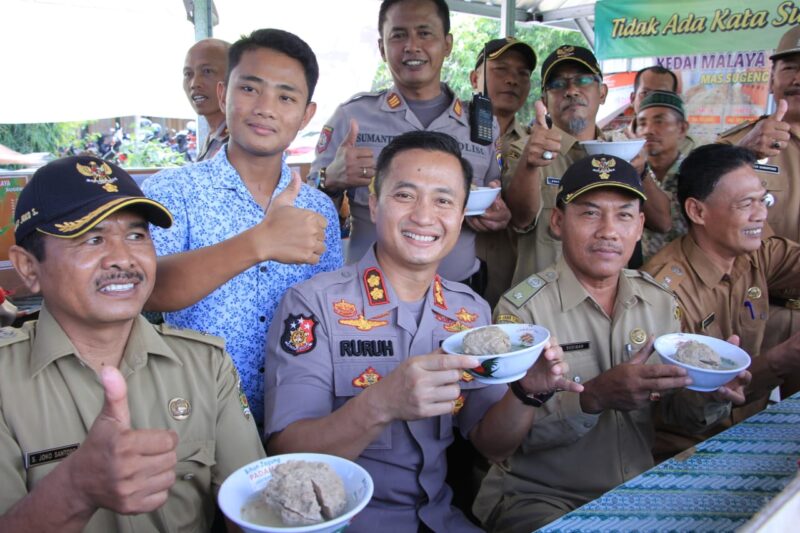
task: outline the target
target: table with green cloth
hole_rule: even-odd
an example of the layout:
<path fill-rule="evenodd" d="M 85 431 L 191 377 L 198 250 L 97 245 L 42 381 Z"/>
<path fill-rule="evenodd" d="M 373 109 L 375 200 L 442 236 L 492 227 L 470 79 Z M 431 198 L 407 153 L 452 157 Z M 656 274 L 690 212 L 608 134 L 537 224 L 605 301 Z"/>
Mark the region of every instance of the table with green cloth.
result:
<path fill-rule="evenodd" d="M 688 451 L 660 464 L 542 528 L 540 532 L 655 532 L 672 531 L 715 532 L 733 531 L 744 524 L 797 476 L 800 456 L 800 392 L 772 406 L 729 429 L 697 445 L 694 452 Z"/>

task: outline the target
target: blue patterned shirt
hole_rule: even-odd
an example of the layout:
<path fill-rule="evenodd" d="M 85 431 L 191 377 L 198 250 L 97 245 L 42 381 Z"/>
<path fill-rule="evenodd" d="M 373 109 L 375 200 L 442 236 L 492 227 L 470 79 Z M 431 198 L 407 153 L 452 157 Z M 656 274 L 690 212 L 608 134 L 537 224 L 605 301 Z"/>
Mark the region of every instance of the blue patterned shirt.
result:
<path fill-rule="evenodd" d="M 337 213 L 330 199 L 324 193 L 303 184 L 294 205 L 321 213 L 328 221 L 325 240 L 326 250 L 317 265 L 296 265 L 269 261 L 257 264 L 225 283 L 196 304 L 177 312 L 165 313 L 165 321 L 173 326 L 193 329 L 222 337 L 241 375 L 242 385 L 256 422 L 263 425 L 264 380 L 263 376 L 266 335 L 274 313 L 284 293 L 288 288 L 321 272 L 336 270 L 343 265 L 343 260 Z M 259 223 L 264 218 L 264 210 L 255 200 L 228 159 L 226 146 L 212 159 L 179 168 L 164 170 L 145 181 L 142 188 L 147 196 L 164 204 L 173 213 L 174 223 L 170 229 L 151 227 L 153 239 L 158 255 L 168 255 L 213 245 L 237 235 Z M 287 187 L 291 179 L 291 172 L 284 160 L 273 198 Z"/>

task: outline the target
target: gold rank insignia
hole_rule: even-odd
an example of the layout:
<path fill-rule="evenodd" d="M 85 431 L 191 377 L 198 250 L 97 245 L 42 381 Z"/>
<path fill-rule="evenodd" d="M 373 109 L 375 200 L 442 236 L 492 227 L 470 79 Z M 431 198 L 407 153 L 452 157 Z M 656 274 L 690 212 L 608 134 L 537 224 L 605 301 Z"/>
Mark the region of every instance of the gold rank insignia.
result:
<path fill-rule="evenodd" d="M 374 368 L 370 366 L 366 369 L 359 375 L 355 378 L 352 381 L 353 386 L 358 387 L 364 389 L 378 382 L 382 377 Z"/>
<path fill-rule="evenodd" d="M 456 98 L 455 101 L 453 108 L 454 113 L 460 118 L 463 112 L 463 108 L 460 99 Z"/>
<path fill-rule="evenodd" d="M 629 337 L 632 343 L 637 344 L 643 344 L 647 339 L 647 335 L 645 331 L 641 328 L 635 328 L 630 332 Z"/>
<path fill-rule="evenodd" d="M 191 406 L 188 400 L 178 397 L 169 400 L 168 407 L 171 416 L 176 420 L 184 420 L 188 418 L 191 412 Z"/>
<path fill-rule="evenodd" d="M 388 104 L 390 108 L 394 109 L 400 106 L 401 104 L 401 100 L 399 96 L 395 93 L 394 92 L 389 94 L 387 98 L 387 104 Z"/>
<path fill-rule="evenodd" d="M 374 320 L 366 319 L 362 313 L 355 319 L 338 319 L 340 324 L 354 327 L 360 331 L 369 331 L 377 327 L 381 327 L 387 325 L 389 321 L 383 320 Z"/>
<path fill-rule="evenodd" d="M 443 327 L 447 331 L 452 333 L 456 333 L 467 330 L 471 329 L 471 327 L 459 321 L 448 320 Z"/>
<path fill-rule="evenodd" d="M 340 301 L 334 302 L 333 306 L 334 312 L 338 315 L 346 318 L 353 317 L 357 315 L 357 311 L 356 306 L 352 303 L 348 302 L 343 299 L 338 300 Z"/>
<path fill-rule="evenodd" d="M 363 278 L 370 306 L 386 304 L 389 303 L 389 299 L 385 289 L 385 287 L 380 270 L 374 267 L 365 270 Z"/>
<path fill-rule="evenodd" d="M 748 297 L 753 300 L 761 298 L 762 294 L 760 287 L 754 286 L 749 288 L 748 287 L 747 293 Z"/>
<path fill-rule="evenodd" d="M 462 393 L 455 401 L 454 404 L 452 411 L 452 414 L 455 415 L 462 409 L 465 403 L 465 399 Z"/>
<path fill-rule="evenodd" d="M 456 317 L 461 321 L 467 323 L 471 323 L 475 321 L 479 316 L 475 313 L 471 313 L 467 311 L 463 306 L 456 314 Z"/>
<path fill-rule="evenodd" d="M 434 305 L 442 309 L 447 310 L 448 308 L 444 298 L 442 285 L 440 276 L 437 274 L 434 279 L 433 288 L 433 293 Z"/>

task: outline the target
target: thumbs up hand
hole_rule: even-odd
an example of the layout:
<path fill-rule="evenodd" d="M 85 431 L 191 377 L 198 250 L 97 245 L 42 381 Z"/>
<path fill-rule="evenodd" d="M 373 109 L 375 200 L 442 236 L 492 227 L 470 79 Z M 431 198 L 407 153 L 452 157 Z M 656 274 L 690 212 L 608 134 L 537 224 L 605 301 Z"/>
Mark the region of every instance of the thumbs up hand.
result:
<path fill-rule="evenodd" d="M 328 222 L 324 216 L 311 210 L 294 207 L 294 203 L 301 189 L 301 177 L 295 173 L 286 189 L 272 199 L 263 219 L 260 223 L 249 231 L 253 239 L 253 245 L 261 261 L 270 260 L 288 264 L 317 264 L 325 250 L 325 231 Z"/>
<path fill-rule="evenodd" d="M 356 143 L 359 131 L 359 125 L 355 119 L 351 119 L 349 129 L 343 141 L 337 149 L 334 159 L 326 170 L 326 188 L 332 190 L 340 190 L 352 187 L 368 186 L 375 171 L 375 160 L 372 149 L 365 147 L 357 147 Z"/>
<path fill-rule="evenodd" d="M 177 435 L 172 431 L 161 429 L 132 429 L 127 397 L 127 387 L 124 378 L 116 368 L 105 367 L 100 376 L 105 392 L 105 402 L 81 446 L 65 460 L 63 466 L 70 469 L 70 478 L 72 485 L 69 496 L 92 512 L 98 508 L 105 508 L 121 514 L 132 514 L 150 512 L 160 507 L 167 499 L 168 491 L 175 481 Z"/>
<path fill-rule="evenodd" d="M 790 139 L 790 125 L 782 120 L 788 109 L 788 104 L 786 100 L 782 99 L 778 101 L 776 110 L 773 114 L 766 118 L 759 121 L 754 128 L 736 144 L 745 147 L 755 152 L 760 159 L 777 156 L 787 147 Z"/>
<path fill-rule="evenodd" d="M 542 100 L 535 101 L 536 118 L 526 145 L 523 159 L 529 167 L 544 167 L 550 165 L 555 158 L 559 155 L 561 144 L 562 134 L 549 128 L 546 120 L 547 110 Z"/>

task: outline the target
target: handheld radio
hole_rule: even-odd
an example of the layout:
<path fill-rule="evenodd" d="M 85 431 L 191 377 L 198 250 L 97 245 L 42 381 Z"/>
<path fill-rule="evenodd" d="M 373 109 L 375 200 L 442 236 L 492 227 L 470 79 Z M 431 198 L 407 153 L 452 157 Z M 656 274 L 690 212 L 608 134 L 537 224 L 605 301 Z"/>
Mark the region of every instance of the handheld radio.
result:
<path fill-rule="evenodd" d="M 486 46 L 484 46 L 483 60 L 484 80 L 483 94 L 479 93 L 474 94 L 470 107 L 469 123 L 470 127 L 470 140 L 476 144 L 487 145 L 492 144 L 493 140 L 492 130 L 493 124 L 493 115 L 492 104 L 488 94 L 486 65 L 488 61 L 488 56 Z"/>

